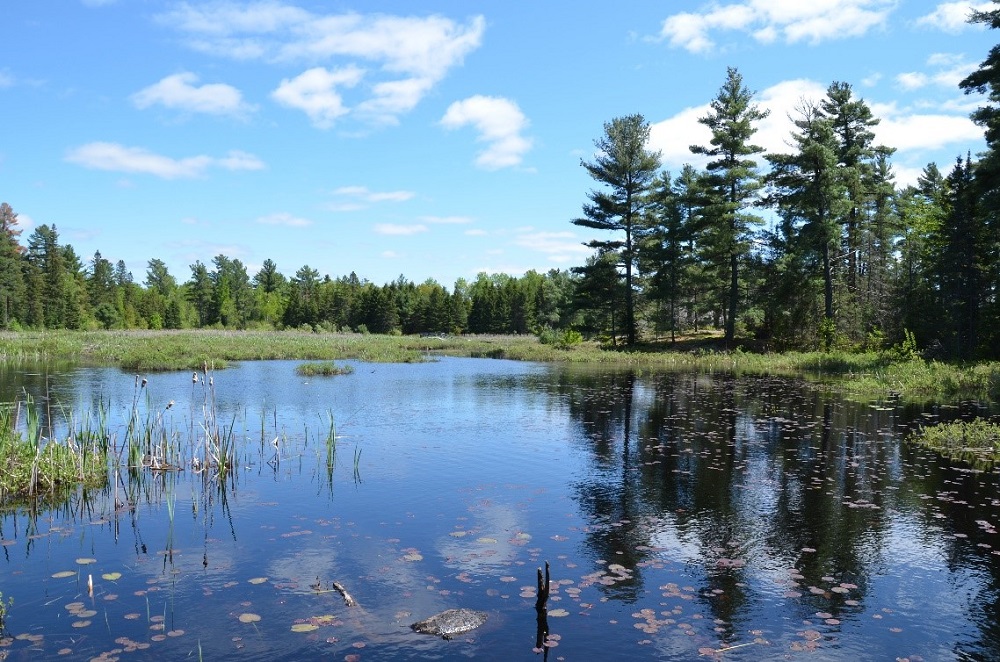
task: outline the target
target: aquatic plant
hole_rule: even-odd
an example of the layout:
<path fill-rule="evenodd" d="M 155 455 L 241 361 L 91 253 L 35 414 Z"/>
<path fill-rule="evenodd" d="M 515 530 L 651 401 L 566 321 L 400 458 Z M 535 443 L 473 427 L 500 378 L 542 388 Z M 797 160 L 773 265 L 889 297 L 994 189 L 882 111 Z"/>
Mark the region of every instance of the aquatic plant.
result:
<path fill-rule="evenodd" d="M 13 606 L 14 601 L 12 597 L 5 600 L 2 592 L 0 592 L 0 634 L 6 629 L 6 621 L 9 611 Z"/>
<path fill-rule="evenodd" d="M 988 467 L 1000 461 L 1000 424 L 982 419 L 977 419 L 970 421 L 956 421 L 921 427 L 910 436 L 911 441 L 932 449 L 948 458 L 962 460 L 974 465 L 979 465 Z"/>
<path fill-rule="evenodd" d="M 352 374 L 354 370 L 353 366 L 349 365 L 339 365 L 332 361 L 317 362 L 303 363 L 296 367 L 296 373 L 301 376 L 331 376 Z"/>

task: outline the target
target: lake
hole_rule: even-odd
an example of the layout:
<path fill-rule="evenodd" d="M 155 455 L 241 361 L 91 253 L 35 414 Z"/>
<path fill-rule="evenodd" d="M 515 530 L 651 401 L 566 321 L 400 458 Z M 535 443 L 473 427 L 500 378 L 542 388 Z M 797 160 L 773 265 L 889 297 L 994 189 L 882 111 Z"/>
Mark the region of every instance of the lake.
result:
<path fill-rule="evenodd" d="M 210 388 L 187 373 L 151 373 L 144 389 L 118 369 L 72 368 L 0 372 L 0 401 L 30 394 L 55 429 L 105 409 L 118 439 L 132 409 L 176 432 L 183 471 L 115 471 L 107 490 L 80 493 L 56 509 L 0 513 L 0 593 L 12 600 L 0 659 L 458 660 L 692 660 L 991 660 L 1000 659 L 1000 496 L 997 473 L 945 461 L 904 441 L 911 425 L 967 414 L 975 407 L 850 401 L 791 379 L 645 372 L 482 359 L 444 358 L 420 364 L 353 364 L 353 375 L 301 378 L 293 361 L 248 362 L 214 373 Z M 190 465 L 208 408 L 238 441 L 237 469 L 224 481 Z M 489 615 L 484 626 L 450 640 L 413 632 L 408 625 L 449 608 L 476 609 Z M 552 582 L 544 619 L 535 611 L 538 570 L 549 563 Z M 327 443 L 332 419 L 336 430 L 335 457 Z M 348 607 L 334 581 L 358 601 Z"/>

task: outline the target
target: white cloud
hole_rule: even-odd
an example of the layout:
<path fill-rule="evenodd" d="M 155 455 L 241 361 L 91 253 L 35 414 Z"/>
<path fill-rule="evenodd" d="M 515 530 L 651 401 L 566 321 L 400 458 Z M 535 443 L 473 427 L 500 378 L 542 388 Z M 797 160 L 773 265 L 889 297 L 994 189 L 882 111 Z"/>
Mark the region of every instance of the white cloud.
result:
<path fill-rule="evenodd" d="M 349 110 L 364 118 L 380 123 L 395 123 L 399 115 L 412 109 L 453 68 L 462 64 L 466 55 L 481 46 L 486 19 L 476 16 L 463 23 L 437 15 L 422 17 L 356 13 L 318 14 L 278 1 L 266 0 L 244 4 L 226 1 L 209 3 L 184 2 L 158 17 L 161 22 L 186 34 L 188 46 L 203 52 L 239 60 L 259 59 L 269 62 L 337 63 L 339 68 L 365 70 L 369 86 L 357 90 L 358 103 L 346 104 L 338 96 L 335 119 Z"/>
<path fill-rule="evenodd" d="M 253 155 L 232 150 L 226 157 L 219 158 L 202 155 L 177 159 L 153 153 L 143 148 L 124 146 L 116 143 L 100 142 L 92 142 L 73 149 L 68 152 L 64 160 L 92 169 L 120 172 L 149 174 L 165 179 L 188 178 L 202 176 L 207 169 L 214 167 L 230 170 L 259 170 L 265 167 L 262 161 Z"/>
<path fill-rule="evenodd" d="M 517 234 L 513 242 L 521 248 L 546 254 L 551 262 L 562 263 L 577 262 L 593 253 L 592 249 L 584 245 L 582 241 L 575 233 L 568 231 L 549 232 L 541 231 L 528 231 Z"/>
<path fill-rule="evenodd" d="M 487 147 L 477 155 L 475 162 L 480 167 L 490 170 L 519 165 L 525 153 L 531 149 L 532 143 L 530 139 L 523 137 L 522 132 L 528 127 L 528 121 L 515 102 L 504 98 L 477 95 L 451 104 L 441 120 L 442 127 L 454 129 L 470 125 L 474 126 L 479 134 L 476 141 L 487 143 Z"/>
<path fill-rule="evenodd" d="M 803 100 L 821 100 L 826 94 L 827 86 L 807 79 L 795 79 L 779 83 L 764 90 L 756 96 L 754 102 L 760 110 L 770 110 L 768 117 L 756 123 L 757 131 L 751 139 L 752 143 L 764 147 L 767 152 L 785 152 L 789 150 L 788 143 L 793 126 L 792 121 L 798 114 L 797 110 Z M 698 107 L 686 108 L 670 118 L 651 124 L 650 149 L 661 150 L 663 165 L 672 170 L 678 170 L 683 164 L 690 164 L 698 168 L 704 168 L 709 158 L 691 153 L 690 145 L 710 146 L 711 130 L 697 120 L 710 112 L 710 106 L 706 104 Z M 764 165 L 762 156 L 758 165 Z"/>
<path fill-rule="evenodd" d="M 977 63 L 966 60 L 965 55 L 950 53 L 934 53 L 927 58 L 927 65 L 933 69 L 932 73 L 916 72 L 906 72 L 896 75 L 896 84 L 906 90 L 913 90 L 923 88 L 931 84 L 950 89 L 956 89 L 961 81 L 978 67 Z"/>
<path fill-rule="evenodd" d="M 900 152 L 917 151 L 938 149 L 957 143 L 964 152 L 964 146 L 981 141 L 983 137 L 983 129 L 974 124 L 968 117 L 939 113 L 915 113 L 907 110 L 899 111 L 894 104 L 871 106 L 876 117 L 882 118 L 880 124 L 873 128 L 877 142 L 895 148 Z"/>
<path fill-rule="evenodd" d="M 467 224 L 472 223 L 472 219 L 470 217 L 462 216 L 425 216 L 420 219 L 433 224 Z"/>
<path fill-rule="evenodd" d="M 304 111 L 317 128 L 326 129 L 331 127 L 336 119 L 348 113 L 337 87 L 354 87 L 364 76 L 364 71 L 353 66 L 338 70 L 328 70 L 322 67 L 311 68 L 293 79 L 283 79 L 279 87 L 270 94 L 274 100 L 283 105 Z"/>
<path fill-rule="evenodd" d="M 711 3 L 703 12 L 681 12 L 664 19 L 659 38 L 666 39 L 671 47 L 682 48 L 694 53 L 706 53 L 718 47 L 711 34 L 722 31 L 734 31 L 747 33 L 758 42 L 768 44 L 782 38 L 787 43 L 806 42 L 814 44 L 827 40 L 863 35 L 872 29 L 884 24 L 889 14 L 897 6 L 895 0 L 765 0 L 748 0 L 744 2 L 727 4 Z"/>
<path fill-rule="evenodd" d="M 403 202 L 412 199 L 415 195 L 413 192 L 404 190 L 390 191 L 372 191 L 366 187 L 362 186 L 344 186 L 338 188 L 333 191 L 334 195 L 356 199 L 367 203 L 388 202 Z"/>
<path fill-rule="evenodd" d="M 427 226 L 422 224 L 403 225 L 397 224 L 376 224 L 373 229 L 377 234 L 399 236 L 409 236 L 428 231 Z"/>
<path fill-rule="evenodd" d="M 275 225 L 287 227 L 308 227 L 314 223 L 309 220 L 293 216 L 286 212 L 280 212 L 257 218 L 256 221 L 258 224 L 269 225 Z"/>
<path fill-rule="evenodd" d="M 173 109 L 219 115 L 243 115 L 254 109 L 249 104 L 245 103 L 239 90 L 226 84 L 208 84 L 196 86 L 199 78 L 196 74 L 189 72 L 180 72 L 166 77 L 132 95 L 131 100 L 137 108 L 144 109 L 157 104 Z"/>
<path fill-rule="evenodd" d="M 920 157 L 927 151 L 955 145 L 964 150 L 966 145 L 982 140 L 982 130 L 968 118 L 966 107 L 951 114 L 946 104 L 927 112 L 912 108 L 902 108 L 894 104 L 881 104 L 868 101 L 873 114 L 881 122 L 873 128 L 876 143 L 897 149 L 896 160 Z M 792 119 L 798 116 L 797 108 L 803 100 L 821 101 L 826 95 L 826 86 L 806 78 L 779 83 L 762 91 L 754 100 L 760 109 L 770 109 L 769 116 L 758 123 L 752 142 L 765 148 L 766 153 L 784 153 L 790 151 L 790 136 L 793 129 Z M 685 162 L 702 169 L 708 161 L 705 157 L 693 155 L 688 149 L 690 144 L 709 145 L 710 131 L 696 120 L 710 112 L 707 105 L 685 109 L 673 116 L 651 125 L 650 148 L 662 151 L 664 166 L 676 172 Z M 758 166 L 766 167 L 762 157 L 758 159 Z"/>
<path fill-rule="evenodd" d="M 13 77 L 5 70 L 0 70 L 0 89 L 13 86 L 15 81 Z"/>
<path fill-rule="evenodd" d="M 932 12 L 917 19 L 916 24 L 939 29 L 949 33 L 956 34 L 971 26 L 967 21 L 973 11 L 980 11 L 984 12 L 994 8 L 993 2 L 971 2 L 967 0 L 958 0 L 960 1 L 940 3 Z"/>

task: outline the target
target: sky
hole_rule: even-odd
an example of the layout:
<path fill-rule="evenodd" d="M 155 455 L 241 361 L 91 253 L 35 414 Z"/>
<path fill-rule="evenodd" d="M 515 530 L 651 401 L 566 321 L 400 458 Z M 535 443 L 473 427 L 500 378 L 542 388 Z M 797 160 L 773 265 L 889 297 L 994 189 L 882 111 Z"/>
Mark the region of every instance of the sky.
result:
<path fill-rule="evenodd" d="M 803 101 L 820 100 L 832 82 L 848 82 L 879 119 L 876 141 L 898 150 L 892 159 L 898 185 L 910 184 L 932 160 L 946 172 L 958 156 L 983 150 L 982 130 L 967 118 L 983 99 L 963 94 L 956 84 L 983 60 L 1000 35 L 965 21 L 971 7 L 995 9 L 994 2 L 914 0 L 697 0 L 539 3 L 462 0 L 331 1 L 3 0 L 0 14 L 0 196 L 19 216 L 23 242 L 40 223 L 52 226 L 86 263 L 98 252 L 113 262 L 123 259 L 137 282 L 144 283 L 149 260 L 161 259 L 180 282 L 187 281 L 196 260 L 210 266 L 217 254 L 242 261 L 251 277 L 268 258 L 289 278 L 304 265 L 335 278 L 352 272 L 379 285 L 402 277 L 417 284 L 431 278 L 447 287 L 482 272 L 520 274 L 581 266 L 592 252 L 585 243 L 607 235 L 572 224 L 596 184 L 580 164 L 592 158 L 606 121 L 638 113 L 651 125 L 650 148 L 661 152 L 664 170 L 677 174 L 683 164 L 705 165 L 688 147 L 709 144 L 708 129 L 698 122 L 734 66 L 760 108 L 770 111 L 753 140 L 771 152 L 788 152 L 791 118 Z"/>

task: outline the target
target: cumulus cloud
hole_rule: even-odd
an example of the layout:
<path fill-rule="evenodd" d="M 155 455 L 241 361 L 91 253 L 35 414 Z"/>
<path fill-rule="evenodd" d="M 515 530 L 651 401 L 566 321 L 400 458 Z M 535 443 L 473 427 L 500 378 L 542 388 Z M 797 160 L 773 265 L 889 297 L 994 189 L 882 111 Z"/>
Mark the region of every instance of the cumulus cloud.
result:
<path fill-rule="evenodd" d="M 582 240 L 574 233 L 570 231 L 536 231 L 532 229 L 524 229 L 514 238 L 514 244 L 523 249 L 542 253 L 546 255 L 549 261 L 556 263 L 578 263 L 593 253 L 592 249 L 584 245 Z"/>
<path fill-rule="evenodd" d="M 149 174 L 165 179 L 189 178 L 202 176 L 209 168 L 219 168 L 227 170 L 259 170 L 265 167 L 263 162 L 251 154 L 238 151 L 232 151 L 222 158 L 201 155 L 177 159 L 161 155 L 139 147 L 131 147 L 109 142 L 92 142 L 70 150 L 65 157 L 66 161 L 91 169 L 128 173 Z"/>
<path fill-rule="evenodd" d="M 420 219 L 426 222 L 434 224 L 467 224 L 472 223 L 472 219 L 470 217 L 462 216 L 425 216 Z"/>
<path fill-rule="evenodd" d="M 930 85 L 934 85 L 950 89 L 956 89 L 961 81 L 979 66 L 974 62 L 967 60 L 964 55 L 949 53 L 935 53 L 928 57 L 927 64 L 931 69 L 931 73 L 919 72 L 905 72 L 897 75 L 895 79 L 898 86 L 905 90 L 916 90 Z"/>
<path fill-rule="evenodd" d="M 422 224 L 412 224 L 408 225 L 383 223 L 374 225 L 374 230 L 377 234 L 397 236 L 409 236 L 429 231 L 427 226 Z"/>
<path fill-rule="evenodd" d="M 451 104 L 439 123 L 447 129 L 455 129 L 471 125 L 478 131 L 477 141 L 488 143 L 486 148 L 477 155 L 475 162 L 481 168 L 492 170 L 519 165 L 527 151 L 531 149 L 532 143 L 530 139 L 523 137 L 522 132 L 528 127 L 528 121 L 515 102 L 504 98 L 477 95 Z"/>
<path fill-rule="evenodd" d="M 894 104 L 881 104 L 868 101 L 874 116 L 882 121 L 873 129 L 877 143 L 897 149 L 897 158 L 920 155 L 924 151 L 954 145 L 965 146 L 982 138 L 982 130 L 969 119 L 966 112 L 949 113 L 946 104 L 930 109 L 898 106 Z M 753 143 L 765 148 L 765 153 L 786 153 L 793 149 L 789 139 L 803 101 L 821 101 L 826 95 L 827 86 L 807 79 L 797 79 L 779 83 L 759 92 L 754 101 L 759 108 L 770 110 L 769 116 L 756 124 L 757 131 L 751 139 Z M 687 108 L 668 118 L 651 124 L 650 147 L 661 151 L 664 166 L 675 171 L 687 162 L 698 168 L 704 168 L 708 160 L 705 156 L 691 154 L 688 147 L 693 144 L 709 145 L 711 132 L 697 120 L 709 113 L 710 107 L 706 105 Z M 757 165 L 767 166 L 760 157 Z"/>
<path fill-rule="evenodd" d="M 286 212 L 280 212 L 257 218 L 256 220 L 257 224 L 272 225 L 297 228 L 302 227 L 308 227 L 314 223 L 307 219 L 296 217 Z"/>
<path fill-rule="evenodd" d="M 694 53 L 706 53 L 718 47 L 713 36 L 717 32 L 734 31 L 748 34 L 757 41 L 766 44 L 781 40 L 787 43 L 806 42 L 815 44 L 828 40 L 862 35 L 873 29 L 883 25 L 896 4 L 895 0 L 813 0 L 806 2 L 799 0 L 748 0 L 744 2 L 725 4 L 712 3 L 702 12 L 683 12 L 672 15 L 664 20 L 659 37 L 668 42 L 671 47 L 682 48 Z"/>
<path fill-rule="evenodd" d="M 394 202 L 403 202 L 412 199 L 415 194 L 411 191 L 402 190 L 390 191 L 373 191 L 364 186 L 343 186 L 334 190 L 333 194 L 339 197 L 365 203 Z"/>
<path fill-rule="evenodd" d="M 240 91 L 229 85 L 217 83 L 198 86 L 199 76 L 190 72 L 180 72 L 166 77 L 132 95 L 131 99 L 136 108 L 143 109 L 158 105 L 177 110 L 218 115 L 243 115 L 254 109 L 244 101 Z"/>
<path fill-rule="evenodd" d="M 358 88 L 350 104 L 339 97 L 314 100 L 316 105 L 331 109 L 332 113 L 311 107 L 324 124 L 348 112 L 378 123 L 395 123 L 399 115 L 409 111 L 453 68 L 462 64 L 466 55 L 481 46 L 485 25 L 484 17 L 476 16 L 463 23 L 437 15 L 423 17 L 357 13 L 319 14 L 279 1 L 266 0 L 248 3 L 223 2 L 203 3 L 184 2 L 157 17 L 162 23 L 182 32 L 190 48 L 217 56 L 240 60 L 261 60 L 274 63 L 334 64 L 336 70 L 363 70 L 367 85 Z M 310 112 L 301 102 L 292 106 Z"/>
<path fill-rule="evenodd" d="M 917 19 L 917 25 L 939 29 L 952 34 L 956 34 L 967 28 L 971 27 L 968 20 L 973 11 L 987 12 L 995 7 L 992 2 L 972 2 L 968 0 L 939 3 L 933 11 Z"/>
<path fill-rule="evenodd" d="M 331 127 L 337 118 L 349 113 L 337 88 L 354 86 L 362 79 L 363 71 L 355 67 L 350 67 L 338 70 L 328 70 L 322 67 L 317 67 L 308 70 L 293 79 L 283 79 L 279 87 L 270 94 L 274 100 L 283 105 L 304 111 L 310 118 L 315 127 L 325 129 Z"/>

